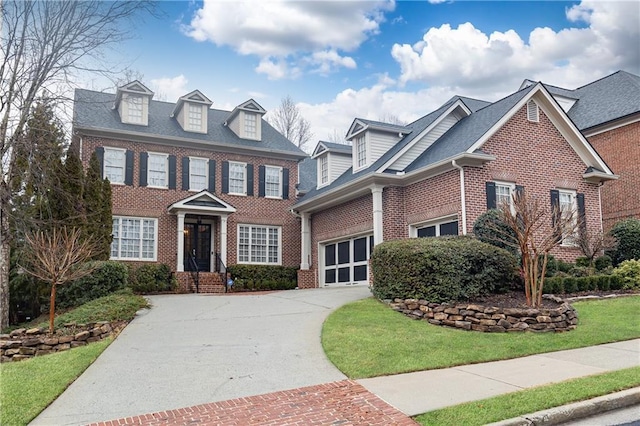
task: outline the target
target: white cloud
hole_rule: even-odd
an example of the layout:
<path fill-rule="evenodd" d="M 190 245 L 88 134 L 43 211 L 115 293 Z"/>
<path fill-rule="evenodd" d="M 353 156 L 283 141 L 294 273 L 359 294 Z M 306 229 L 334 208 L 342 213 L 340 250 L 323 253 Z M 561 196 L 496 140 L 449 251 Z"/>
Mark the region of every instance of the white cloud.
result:
<path fill-rule="evenodd" d="M 165 100 L 169 102 L 174 102 L 178 100 L 178 98 L 190 92 L 187 88 L 188 80 L 184 75 L 181 74 L 175 77 L 164 77 L 150 80 L 151 90 L 155 92 L 154 99 L 161 100 Z"/>
<path fill-rule="evenodd" d="M 183 27 L 184 33 L 198 41 L 209 41 L 219 46 L 229 46 L 241 54 L 258 56 L 261 60 L 255 71 L 266 73 L 272 80 L 298 76 L 301 64 L 313 66 L 317 70 L 330 70 L 336 67 L 355 68 L 355 61 L 351 58 L 338 55 L 337 50 L 348 52 L 358 48 L 368 37 L 379 32 L 379 25 L 384 19 L 383 13 L 394 8 L 394 1 L 357 2 L 291 1 L 282 0 L 230 2 L 215 0 L 204 0 L 202 8 L 198 10 L 188 26 Z M 341 60 L 327 60 L 319 64 L 313 61 L 315 55 L 333 51 Z M 283 60 L 287 58 L 299 63 L 291 67 Z"/>
<path fill-rule="evenodd" d="M 556 32 L 549 28 L 536 28 L 524 39 L 513 30 L 486 34 L 474 27 L 473 23 L 466 23 L 453 28 L 448 24 L 429 29 L 415 45 L 395 44 L 392 49 L 392 55 L 401 67 L 400 82 L 422 81 L 431 85 L 452 87 L 457 85 L 474 90 L 484 89 L 487 94 L 507 86 L 512 89 L 525 78 L 541 79 L 550 83 L 574 87 L 621 68 L 636 73 L 640 68 L 640 50 L 637 45 L 640 38 L 640 4 L 636 2 L 618 2 L 584 1 L 566 10 L 567 18 L 574 22 L 583 21 L 589 25 L 585 28 L 568 28 Z"/>
<path fill-rule="evenodd" d="M 354 58 L 339 55 L 334 49 L 329 50 L 314 52 L 310 57 L 306 58 L 306 61 L 316 67 L 312 72 L 313 72 L 325 75 L 329 73 L 333 70 L 342 67 L 352 69 L 358 68 Z"/>

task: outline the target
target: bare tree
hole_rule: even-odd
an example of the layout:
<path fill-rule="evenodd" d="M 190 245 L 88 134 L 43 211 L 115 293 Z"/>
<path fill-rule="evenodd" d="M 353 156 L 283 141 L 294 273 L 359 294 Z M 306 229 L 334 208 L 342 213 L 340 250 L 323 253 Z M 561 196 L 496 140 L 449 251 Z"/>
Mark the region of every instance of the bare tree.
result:
<path fill-rule="evenodd" d="M 329 142 L 348 145 L 350 143 L 349 142 L 345 140 L 344 133 L 339 132 L 338 129 L 334 128 L 332 133 L 327 135 L 327 139 Z"/>
<path fill-rule="evenodd" d="M 53 333 L 54 327 L 56 290 L 57 286 L 76 280 L 92 273 L 95 268 L 86 262 L 92 257 L 94 247 L 92 239 L 83 238 L 81 229 L 77 228 L 68 229 L 64 227 L 59 229 L 55 228 L 49 233 L 38 231 L 25 235 L 27 249 L 21 266 L 24 271 L 33 276 L 48 283 L 51 287 L 49 321 L 49 332 Z"/>
<path fill-rule="evenodd" d="M 589 267 L 593 270 L 595 266 L 595 258 L 602 254 L 605 249 L 612 248 L 615 244 L 615 239 L 609 234 L 605 234 L 599 230 L 595 231 L 587 230 L 584 226 L 579 231 L 576 243 L 589 262 Z"/>
<path fill-rule="evenodd" d="M 400 126 L 405 126 L 407 123 L 400 119 L 397 115 L 390 113 L 384 113 L 379 117 L 378 121 L 389 124 L 392 124 Z"/>
<path fill-rule="evenodd" d="M 73 79 L 80 72 L 114 74 L 113 67 L 106 66 L 104 54 L 106 48 L 117 45 L 130 36 L 127 24 L 144 13 L 155 13 L 155 7 L 152 1 L 116 1 L 104 2 L 99 0 L 73 1 L 68 0 L 58 1 L 4 0 L 0 2 L 0 327 L 5 328 L 8 324 L 10 237 L 9 221 L 11 196 L 11 169 L 13 162 L 13 149 L 23 131 L 35 99 L 68 99 L 58 93 L 70 90 Z"/>
<path fill-rule="evenodd" d="M 500 209 L 504 223 L 515 232 L 515 240 L 502 229 L 495 227 L 495 234 L 504 236 L 502 242 L 516 247 L 521 255 L 527 306 L 538 307 L 541 303 L 549 252 L 567 238 L 573 238 L 580 226 L 576 211 L 564 211 L 554 208 L 549 210 L 542 208 L 536 198 L 530 198 L 521 191 L 513 193 L 512 199 L 514 212 L 508 203 L 502 203 Z"/>
<path fill-rule="evenodd" d="M 298 108 L 290 96 L 286 96 L 281 102 L 280 106 L 271 113 L 267 118 L 268 122 L 288 139 L 301 149 L 310 141 L 313 136 L 309 122 L 302 116 Z"/>

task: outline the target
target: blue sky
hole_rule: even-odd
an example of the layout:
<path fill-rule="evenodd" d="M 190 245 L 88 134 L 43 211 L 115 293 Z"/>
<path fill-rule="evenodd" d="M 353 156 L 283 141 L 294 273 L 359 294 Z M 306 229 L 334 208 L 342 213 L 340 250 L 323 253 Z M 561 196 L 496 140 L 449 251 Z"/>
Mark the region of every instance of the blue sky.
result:
<path fill-rule="evenodd" d="M 354 117 L 377 119 L 393 116 L 408 123 L 431 111 L 455 94 L 494 101 L 516 90 L 525 77 L 568 88 L 574 88 L 621 69 L 640 75 L 640 2 L 582 1 L 503 2 L 457 1 L 291 1 L 261 0 L 244 2 L 214 0 L 161 2 L 165 17 L 159 19 L 149 18 L 136 25 L 136 37 L 112 52 L 113 60 L 142 74 L 144 83 L 156 92 L 156 99 L 171 101 L 197 88 L 214 101 L 213 108 L 229 109 L 252 97 L 268 110 L 274 110 L 284 96 L 290 95 L 311 124 L 316 141 L 337 133 L 343 136 Z M 99 88 L 102 83 L 94 81 L 84 86 Z"/>

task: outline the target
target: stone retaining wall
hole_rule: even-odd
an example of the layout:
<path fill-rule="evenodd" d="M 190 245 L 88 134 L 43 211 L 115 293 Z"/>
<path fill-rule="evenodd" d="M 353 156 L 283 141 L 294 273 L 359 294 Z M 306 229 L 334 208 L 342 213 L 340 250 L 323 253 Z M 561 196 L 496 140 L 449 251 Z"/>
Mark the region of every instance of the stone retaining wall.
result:
<path fill-rule="evenodd" d="M 113 322 L 99 322 L 81 325 L 67 324 L 53 334 L 49 334 L 47 330 L 39 328 L 25 329 L 17 329 L 8 334 L 0 334 L 0 362 L 16 361 L 66 350 L 95 342 L 116 334 L 127 324 L 123 321 Z"/>
<path fill-rule="evenodd" d="M 570 304 L 566 302 L 559 303 L 559 307 L 552 309 L 512 308 L 503 308 L 473 304 L 444 304 L 430 303 L 424 300 L 410 299 L 395 299 L 388 302 L 391 308 L 406 315 L 411 318 L 425 320 L 432 324 L 482 332 L 519 332 L 523 331 L 544 332 L 559 332 L 572 330 L 576 328 L 578 321 L 578 314 Z"/>

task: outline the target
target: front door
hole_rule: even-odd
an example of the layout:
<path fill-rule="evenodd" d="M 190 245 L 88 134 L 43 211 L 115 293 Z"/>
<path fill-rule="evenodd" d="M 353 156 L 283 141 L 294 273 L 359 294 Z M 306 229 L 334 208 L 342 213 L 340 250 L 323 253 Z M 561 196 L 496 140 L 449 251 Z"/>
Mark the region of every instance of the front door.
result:
<path fill-rule="evenodd" d="M 196 265 L 198 271 L 210 272 L 211 268 L 211 224 L 205 224 L 185 223 L 184 228 L 184 266 L 186 271 L 192 271 L 196 270 Z"/>

